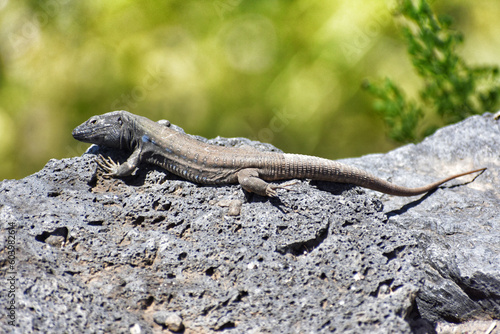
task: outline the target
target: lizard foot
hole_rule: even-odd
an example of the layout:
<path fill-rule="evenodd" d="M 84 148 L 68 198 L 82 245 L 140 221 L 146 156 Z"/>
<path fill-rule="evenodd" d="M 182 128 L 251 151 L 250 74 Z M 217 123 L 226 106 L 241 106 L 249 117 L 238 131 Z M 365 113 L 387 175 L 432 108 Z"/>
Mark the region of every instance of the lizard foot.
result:
<path fill-rule="evenodd" d="M 266 188 L 266 196 L 271 197 L 277 197 L 278 195 L 276 190 L 279 189 L 283 189 L 289 191 L 294 191 L 294 189 L 289 187 L 294 185 L 299 181 L 295 180 L 291 180 L 293 181 L 290 181 L 280 185 L 275 185 L 269 184 Z"/>
<path fill-rule="evenodd" d="M 111 158 L 107 158 L 101 155 L 99 155 L 99 156 L 96 160 L 96 162 L 101 169 L 105 172 L 102 176 L 108 177 L 112 177 L 116 175 L 120 166 L 120 165 L 114 162 Z"/>
<path fill-rule="evenodd" d="M 277 186 L 269 184 L 270 185 L 267 185 L 265 192 L 265 196 L 270 197 L 278 197 L 278 195 L 276 189 L 280 188 Z"/>

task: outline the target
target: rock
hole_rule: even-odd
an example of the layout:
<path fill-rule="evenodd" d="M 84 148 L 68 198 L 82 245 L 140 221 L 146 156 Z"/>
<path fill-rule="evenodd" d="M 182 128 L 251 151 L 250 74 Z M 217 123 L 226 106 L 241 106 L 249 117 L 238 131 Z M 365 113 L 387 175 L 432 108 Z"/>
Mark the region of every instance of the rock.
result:
<path fill-rule="evenodd" d="M 241 200 L 223 200 L 217 203 L 217 204 L 222 207 L 228 207 L 228 210 L 227 215 L 232 216 L 239 216 L 241 211 L 242 204 L 243 204 Z"/>
<path fill-rule="evenodd" d="M 497 321 L 470 321 L 460 324 L 438 323 L 436 330 L 437 334 L 443 334 L 466 333 L 490 334 L 499 332 L 497 325 L 498 325 Z"/>
<path fill-rule="evenodd" d="M 132 176 L 121 179 L 105 179 L 96 169 L 95 154 L 104 154 L 122 162 L 127 156 L 123 153 L 94 146 L 81 157 L 51 161 L 39 172 L 20 180 L 5 180 L 0 183 L 0 219 L 5 237 L 0 239 L 2 272 L 16 284 L 0 284 L 0 305 L 15 305 L 13 327 L 9 324 L 11 312 L 0 312 L 0 332 L 18 333 L 41 332 L 129 332 L 151 333 L 163 330 L 211 333 L 222 330 L 231 333 L 254 332 L 284 333 L 295 332 L 393 332 L 404 333 L 443 330 L 449 324 L 500 318 L 500 157 L 500 123 L 488 113 L 442 129 L 418 145 L 408 145 L 385 154 L 343 160 L 401 185 L 419 186 L 452 174 L 480 167 L 489 167 L 483 174 L 456 179 L 428 195 L 406 198 L 394 197 L 347 185 L 302 180 L 290 186 L 294 191 L 279 189 L 279 199 L 244 194 L 238 185 L 211 187 L 189 183 L 153 166 L 144 165 Z M 250 145 L 263 150 L 277 150 L 267 145 L 243 139 L 216 138 L 210 142 L 230 146 Z"/>
<path fill-rule="evenodd" d="M 142 332 L 141 328 L 139 324 L 134 324 L 130 329 L 130 334 L 141 334 Z"/>
<path fill-rule="evenodd" d="M 154 321 L 158 324 L 162 325 L 168 328 L 169 330 L 174 332 L 178 332 L 182 331 L 184 327 L 182 322 L 182 318 L 177 314 L 172 312 L 161 311 L 154 313 Z"/>

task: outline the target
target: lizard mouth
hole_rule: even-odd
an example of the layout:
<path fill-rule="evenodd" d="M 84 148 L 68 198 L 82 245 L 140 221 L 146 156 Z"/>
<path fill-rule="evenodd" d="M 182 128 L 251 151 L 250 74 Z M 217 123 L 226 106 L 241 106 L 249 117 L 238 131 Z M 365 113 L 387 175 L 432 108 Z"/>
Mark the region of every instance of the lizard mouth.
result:
<path fill-rule="evenodd" d="M 105 136 L 107 126 L 91 127 L 87 127 L 89 126 L 85 123 L 75 128 L 72 132 L 72 136 L 77 140 L 88 143 L 99 144 Z"/>
<path fill-rule="evenodd" d="M 76 139 L 80 141 L 85 141 L 83 140 L 87 138 L 86 132 L 88 132 L 89 131 L 85 131 L 79 127 L 76 127 L 72 132 L 72 136 Z"/>
<path fill-rule="evenodd" d="M 90 142 L 90 141 L 94 135 L 95 130 L 91 130 L 87 129 L 81 127 L 83 126 L 78 126 L 73 130 L 72 135 L 75 139 L 81 141 L 86 142 Z"/>

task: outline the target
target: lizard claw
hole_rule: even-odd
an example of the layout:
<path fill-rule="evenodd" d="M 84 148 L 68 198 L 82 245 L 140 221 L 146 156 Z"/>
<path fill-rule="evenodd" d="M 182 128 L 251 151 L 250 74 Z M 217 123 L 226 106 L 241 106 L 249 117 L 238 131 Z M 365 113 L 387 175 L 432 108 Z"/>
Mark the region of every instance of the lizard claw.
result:
<path fill-rule="evenodd" d="M 107 158 L 103 156 L 100 154 L 98 158 L 97 157 L 96 162 L 101 169 L 105 172 L 102 176 L 112 177 L 116 175 L 119 167 L 120 165 L 114 162 L 111 158 Z"/>

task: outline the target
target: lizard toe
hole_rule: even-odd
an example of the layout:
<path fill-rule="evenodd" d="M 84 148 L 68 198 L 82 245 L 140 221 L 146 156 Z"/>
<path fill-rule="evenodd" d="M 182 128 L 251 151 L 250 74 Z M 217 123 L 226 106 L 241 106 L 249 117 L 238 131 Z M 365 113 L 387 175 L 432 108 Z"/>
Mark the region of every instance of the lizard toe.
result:
<path fill-rule="evenodd" d="M 116 163 L 110 158 L 105 158 L 104 156 L 100 155 L 99 156 L 96 160 L 96 162 L 101 169 L 105 172 L 103 176 L 107 177 L 111 177 L 115 175 L 118 167 L 120 166 Z"/>
<path fill-rule="evenodd" d="M 277 186 L 269 185 L 266 188 L 266 196 L 271 197 L 277 197 L 278 195 L 276 189 L 278 188 Z"/>

